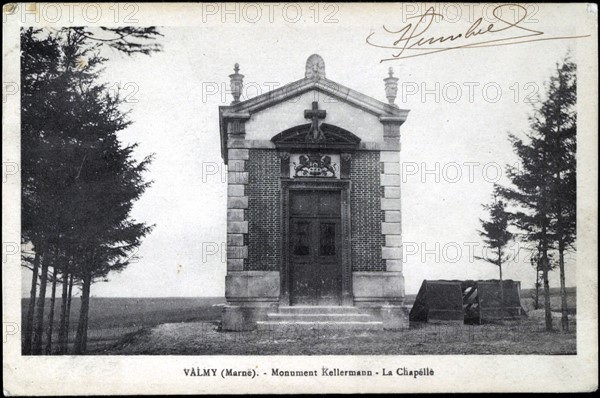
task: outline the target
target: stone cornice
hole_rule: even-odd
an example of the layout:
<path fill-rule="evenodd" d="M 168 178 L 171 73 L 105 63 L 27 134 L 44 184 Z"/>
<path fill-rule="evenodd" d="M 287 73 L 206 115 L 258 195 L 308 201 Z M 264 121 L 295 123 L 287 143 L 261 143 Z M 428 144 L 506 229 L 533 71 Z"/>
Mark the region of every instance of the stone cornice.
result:
<path fill-rule="evenodd" d="M 252 140 L 236 138 L 232 138 L 227 142 L 228 148 L 235 149 L 277 149 L 276 145 L 270 140 Z M 399 146 L 400 144 L 398 139 L 389 139 L 383 142 L 362 141 L 355 147 L 351 150 L 378 151 L 399 151 Z"/>
<path fill-rule="evenodd" d="M 380 116 L 379 119 L 382 124 L 387 124 L 385 123 L 394 124 L 398 124 L 400 125 L 404 123 L 408 115 L 409 111 L 410 110 L 400 110 L 404 112 L 404 115 L 399 117 L 397 116 L 391 116 L 393 117 L 387 116 Z"/>
<path fill-rule="evenodd" d="M 223 112 L 222 117 L 225 119 L 232 119 L 247 120 L 251 117 L 250 113 L 246 112 L 238 112 L 227 109 L 224 109 Z"/>

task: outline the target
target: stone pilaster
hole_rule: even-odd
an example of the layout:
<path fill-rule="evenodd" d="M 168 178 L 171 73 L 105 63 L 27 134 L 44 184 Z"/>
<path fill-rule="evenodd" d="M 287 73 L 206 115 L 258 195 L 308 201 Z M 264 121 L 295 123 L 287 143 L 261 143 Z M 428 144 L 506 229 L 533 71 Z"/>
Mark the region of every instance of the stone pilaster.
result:
<path fill-rule="evenodd" d="M 381 184 L 383 188 L 383 196 L 381 200 L 381 210 L 384 211 L 384 217 L 381 229 L 384 236 L 385 242 L 382 248 L 382 257 L 386 262 L 386 269 L 390 272 L 402 271 L 402 240 L 401 217 L 401 194 L 400 155 L 400 151 L 382 151 L 380 157 L 382 167 Z"/>
<path fill-rule="evenodd" d="M 386 304 L 381 307 L 381 315 L 384 325 L 384 329 L 400 329 L 408 327 L 408 314 L 406 309 L 403 305 L 404 297 L 404 281 L 402 263 L 401 193 L 401 172 L 399 138 L 399 123 L 396 127 L 395 123 L 384 124 L 384 140 L 389 141 L 398 140 L 398 151 L 380 151 L 380 159 L 382 166 L 381 183 L 383 194 L 381 201 L 381 209 L 384 213 L 381 229 L 385 241 L 382 247 L 382 258 L 386 264 L 386 274 L 394 275 L 399 282 L 394 288 L 394 294 L 399 300 L 395 302 Z"/>
<path fill-rule="evenodd" d="M 246 213 L 248 206 L 248 198 L 246 195 L 248 180 L 248 174 L 245 164 L 249 157 L 249 149 L 228 148 L 228 164 L 227 229 L 227 272 L 243 271 L 244 267 L 244 261 L 248 256 L 248 247 L 245 243 L 244 235 L 248 234 L 248 222 Z"/>

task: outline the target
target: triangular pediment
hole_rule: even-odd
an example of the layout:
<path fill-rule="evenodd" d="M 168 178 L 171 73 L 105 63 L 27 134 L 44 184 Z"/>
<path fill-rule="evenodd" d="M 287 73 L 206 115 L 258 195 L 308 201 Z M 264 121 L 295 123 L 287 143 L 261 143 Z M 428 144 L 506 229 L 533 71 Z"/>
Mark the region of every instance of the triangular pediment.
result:
<path fill-rule="evenodd" d="M 325 78 L 324 71 L 317 65 L 311 69 L 307 65 L 307 72 L 304 78 L 252 98 L 239 102 L 240 94 L 239 86 L 231 106 L 219 106 L 219 119 L 223 159 L 227 161 L 228 136 L 259 142 L 269 140 L 277 147 L 296 146 L 306 148 L 351 148 L 363 143 L 384 142 L 384 126 L 393 125 L 397 130 L 407 118 L 409 111 L 393 104 L 380 101 L 329 79 Z M 327 131 L 326 140 L 322 142 L 312 142 L 302 141 L 307 134 L 306 130 L 312 123 L 305 123 L 310 119 L 305 112 L 318 101 L 318 110 L 326 111 L 327 115 L 316 123 L 313 119 L 313 126 L 323 125 Z M 319 131 L 313 127 L 313 131 Z"/>
<path fill-rule="evenodd" d="M 406 118 L 408 111 L 380 101 L 328 79 L 323 78 L 319 79 L 304 78 L 263 94 L 231 106 L 221 108 L 225 113 L 247 113 L 251 115 L 262 110 L 279 104 L 284 101 L 289 101 L 310 91 L 316 91 L 324 94 L 332 98 L 351 105 L 374 115 L 381 117 L 401 117 Z"/>

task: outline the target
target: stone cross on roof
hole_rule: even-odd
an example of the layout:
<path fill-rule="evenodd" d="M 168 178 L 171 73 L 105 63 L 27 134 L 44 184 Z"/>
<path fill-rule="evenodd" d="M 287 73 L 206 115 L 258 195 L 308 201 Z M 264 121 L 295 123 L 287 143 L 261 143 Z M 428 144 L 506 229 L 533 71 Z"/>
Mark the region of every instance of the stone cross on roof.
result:
<path fill-rule="evenodd" d="M 308 141 L 323 141 L 325 138 L 324 134 L 319 125 L 319 119 L 324 119 L 326 116 L 326 110 L 318 110 L 318 102 L 314 101 L 312 104 L 312 109 L 306 110 L 304 112 L 304 117 L 308 119 L 312 119 L 312 123 L 308 133 L 306 137 Z"/>

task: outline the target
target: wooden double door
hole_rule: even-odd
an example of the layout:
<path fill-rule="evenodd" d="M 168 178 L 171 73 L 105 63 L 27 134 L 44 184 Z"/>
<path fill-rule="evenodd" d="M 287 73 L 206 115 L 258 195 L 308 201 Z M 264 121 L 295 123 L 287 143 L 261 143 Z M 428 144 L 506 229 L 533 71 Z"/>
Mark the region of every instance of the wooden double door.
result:
<path fill-rule="evenodd" d="M 290 305 L 341 305 L 341 294 L 342 290 L 341 269 L 341 191 L 298 190 L 290 192 L 290 237 L 289 241 L 290 277 Z"/>

